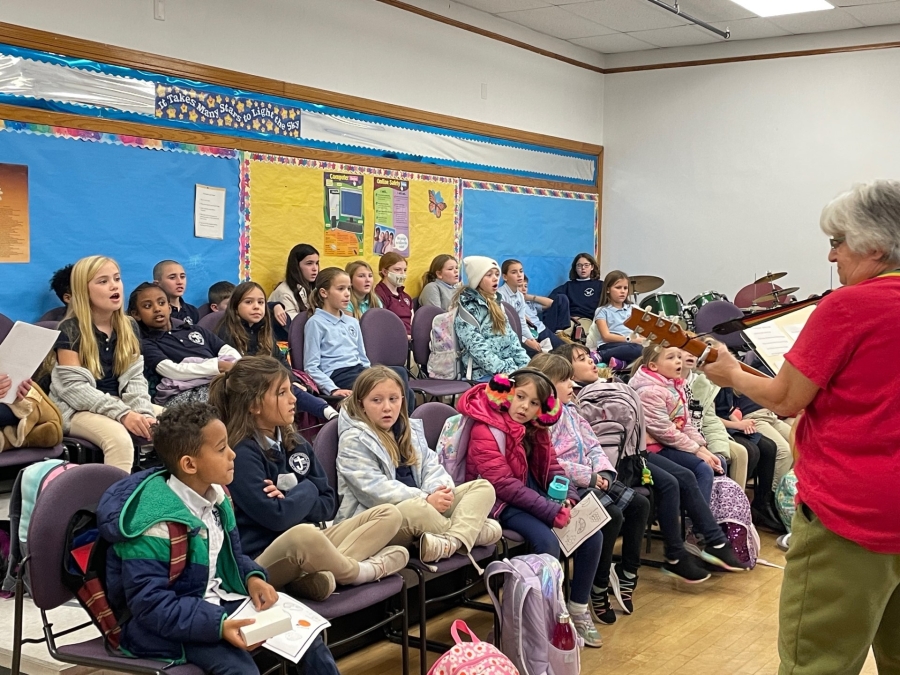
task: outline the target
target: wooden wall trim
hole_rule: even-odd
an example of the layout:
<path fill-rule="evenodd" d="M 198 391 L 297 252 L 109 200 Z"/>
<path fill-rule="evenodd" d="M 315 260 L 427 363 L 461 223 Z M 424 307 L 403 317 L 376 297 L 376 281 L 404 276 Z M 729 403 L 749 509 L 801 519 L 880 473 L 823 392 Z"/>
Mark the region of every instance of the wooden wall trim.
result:
<path fill-rule="evenodd" d="M 331 162 L 442 176 L 467 180 L 514 184 L 523 186 L 597 194 L 597 186 L 568 183 L 460 169 L 450 167 L 324 150 L 203 132 L 175 129 L 155 125 L 84 116 L 68 113 L 48 111 L 0 103 L 0 119 L 86 130 L 199 145 L 227 148 L 246 151 Z"/>
<path fill-rule="evenodd" d="M 838 47 L 778 52 L 688 61 L 672 62 L 604 69 L 604 74 L 615 74 L 700 66 L 790 58 L 870 51 L 900 48 L 900 41 L 844 46 Z"/>
<path fill-rule="evenodd" d="M 0 42 L 26 48 L 49 52 L 178 77 L 229 87 L 335 107 L 422 124 L 592 155 L 598 155 L 601 149 L 598 145 L 484 123 L 338 93 L 168 57 L 11 24 L 0 22 Z"/>

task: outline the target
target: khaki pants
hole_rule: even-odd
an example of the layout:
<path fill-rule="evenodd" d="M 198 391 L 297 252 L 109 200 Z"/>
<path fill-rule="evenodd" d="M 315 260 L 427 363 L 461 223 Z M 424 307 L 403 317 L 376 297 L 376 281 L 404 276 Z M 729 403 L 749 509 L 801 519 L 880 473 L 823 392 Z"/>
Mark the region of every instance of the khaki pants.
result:
<path fill-rule="evenodd" d="M 452 536 L 460 540 L 468 551 L 470 551 L 488 516 L 496 498 L 493 486 L 486 480 L 479 479 L 457 486 L 454 491 L 454 500 L 449 509 L 443 513 L 439 512 L 422 498 L 409 499 L 396 505 L 403 517 L 403 523 L 391 543 L 404 546 L 418 540 L 421 535 L 427 533 Z"/>
<path fill-rule="evenodd" d="M 856 675 L 861 671 L 870 647 L 873 647 L 879 675 L 900 675 L 900 555 L 874 553 L 828 530 L 813 513 L 811 520 L 807 515 L 808 509 L 800 506 L 793 517 L 791 539 L 780 599 L 779 654 L 781 661 L 779 675 Z"/>
<path fill-rule="evenodd" d="M 396 534 L 402 522 L 402 516 L 394 505 L 380 505 L 324 530 L 312 524 L 301 524 L 289 529 L 272 542 L 255 561 L 267 570 L 269 583 L 280 589 L 304 574 L 322 571 L 333 572 L 336 583 L 344 585 L 352 583 L 359 575 L 359 561 L 365 560 L 385 547 Z"/>
<path fill-rule="evenodd" d="M 729 459 L 729 469 L 730 477 L 743 489 L 746 487 L 748 466 L 748 455 L 745 447 L 733 441 L 728 442 L 730 456 Z"/>
<path fill-rule="evenodd" d="M 84 439 L 99 447 L 104 455 L 104 463 L 121 469 L 130 474 L 134 463 L 134 443 L 132 437 L 123 424 L 104 415 L 82 411 L 74 414 L 69 425 L 68 435 Z M 158 416 L 163 412 L 164 408 L 153 404 L 154 414 Z"/>
<path fill-rule="evenodd" d="M 758 432 L 775 443 L 777 447 L 774 481 L 772 489 L 776 490 L 781 480 L 791 469 L 793 465 L 793 457 L 790 446 L 789 439 L 791 431 L 791 426 L 778 418 L 775 414 L 768 410 L 763 409 L 746 415 L 746 419 L 755 420 Z"/>

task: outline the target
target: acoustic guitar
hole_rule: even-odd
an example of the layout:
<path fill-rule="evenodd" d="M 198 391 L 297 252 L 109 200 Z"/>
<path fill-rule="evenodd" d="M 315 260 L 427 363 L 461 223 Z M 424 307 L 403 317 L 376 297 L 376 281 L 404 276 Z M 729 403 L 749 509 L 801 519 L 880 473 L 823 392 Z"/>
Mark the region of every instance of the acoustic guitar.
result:
<path fill-rule="evenodd" d="M 690 336 L 679 324 L 645 310 L 634 307 L 631 315 L 623 324 L 650 342 L 665 347 L 677 347 L 697 357 L 699 366 L 717 361 L 719 351 L 700 338 Z M 770 376 L 740 361 L 740 366 L 745 372 L 762 377 Z"/>

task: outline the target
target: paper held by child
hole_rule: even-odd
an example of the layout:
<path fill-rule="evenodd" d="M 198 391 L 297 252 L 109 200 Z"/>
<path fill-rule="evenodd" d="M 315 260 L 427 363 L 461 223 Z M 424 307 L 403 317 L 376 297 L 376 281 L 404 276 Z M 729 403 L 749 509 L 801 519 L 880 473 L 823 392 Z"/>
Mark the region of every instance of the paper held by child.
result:
<path fill-rule="evenodd" d="M 8 375 L 11 380 L 11 386 L 9 392 L 1 399 L 0 403 L 12 403 L 16 399 L 18 386 L 35 372 L 54 345 L 59 335 L 59 331 L 49 329 L 17 321 L 7 336 L 0 345 L 0 371 Z"/>
<path fill-rule="evenodd" d="M 228 618 L 233 619 L 258 619 L 265 621 L 265 615 L 275 609 L 279 609 L 289 615 L 291 626 L 289 630 L 266 640 L 262 646 L 276 654 L 297 664 L 317 636 L 332 624 L 296 599 L 282 593 L 278 593 L 279 599 L 272 608 L 258 613 L 249 598 Z M 246 628 L 253 629 L 253 625 Z"/>
<path fill-rule="evenodd" d="M 567 556 L 571 555 L 581 544 L 598 531 L 610 521 L 611 517 L 601 503 L 598 497 L 592 492 L 588 492 L 584 498 L 572 509 L 569 523 L 564 528 L 554 528 L 553 532 L 559 540 L 562 553 Z"/>

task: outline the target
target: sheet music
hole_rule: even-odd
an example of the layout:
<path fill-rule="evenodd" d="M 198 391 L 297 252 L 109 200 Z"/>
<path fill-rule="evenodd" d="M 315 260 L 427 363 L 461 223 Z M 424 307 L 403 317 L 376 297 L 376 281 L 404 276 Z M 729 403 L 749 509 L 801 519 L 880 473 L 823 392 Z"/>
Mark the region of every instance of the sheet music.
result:
<path fill-rule="evenodd" d="M 751 343 L 758 356 L 766 363 L 773 372 L 777 374 L 784 362 L 784 357 L 793 346 L 814 309 L 816 305 L 811 305 L 767 322 L 744 330 L 744 334 Z"/>

